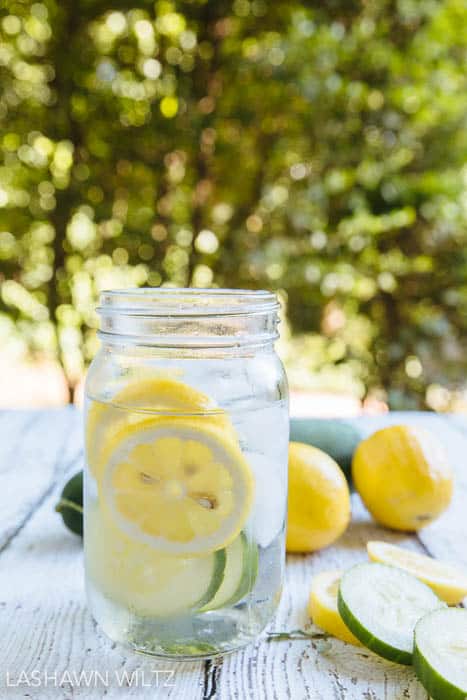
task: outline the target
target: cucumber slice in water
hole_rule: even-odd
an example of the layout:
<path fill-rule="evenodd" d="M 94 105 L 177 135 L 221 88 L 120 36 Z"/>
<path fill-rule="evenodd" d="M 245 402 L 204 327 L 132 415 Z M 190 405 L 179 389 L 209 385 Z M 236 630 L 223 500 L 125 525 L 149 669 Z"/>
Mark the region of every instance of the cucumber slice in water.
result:
<path fill-rule="evenodd" d="M 85 555 L 86 567 L 90 583 L 105 596 L 138 616 L 167 618 L 182 615 L 205 606 L 212 599 L 223 582 L 226 563 L 226 550 L 222 549 L 202 557 L 174 557 L 158 551 L 146 544 L 130 538 L 113 526 L 97 507 L 89 504 L 85 525 L 87 536 L 85 540 Z"/>
<path fill-rule="evenodd" d="M 234 604 L 243 598 L 253 587 L 257 576 L 258 566 L 258 549 L 256 544 L 250 542 L 243 531 L 225 550 L 226 560 L 222 583 L 213 597 L 204 607 L 202 611 L 212 610 Z"/>
<path fill-rule="evenodd" d="M 467 610 L 459 608 L 450 608 L 432 612 L 423 617 L 417 624 L 415 630 L 415 642 L 413 663 L 418 678 L 433 700 L 464 700 L 467 696 Z"/>
<path fill-rule="evenodd" d="M 419 619 L 432 610 L 445 606 L 430 588 L 407 572 L 388 565 L 375 563 L 367 563 L 354 566 L 344 574 L 340 582 L 338 597 L 338 609 L 346 625 L 362 644 L 380 656 L 394 662 L 408 665 L 412 664 L 413 650 L 414 628 Z"/>

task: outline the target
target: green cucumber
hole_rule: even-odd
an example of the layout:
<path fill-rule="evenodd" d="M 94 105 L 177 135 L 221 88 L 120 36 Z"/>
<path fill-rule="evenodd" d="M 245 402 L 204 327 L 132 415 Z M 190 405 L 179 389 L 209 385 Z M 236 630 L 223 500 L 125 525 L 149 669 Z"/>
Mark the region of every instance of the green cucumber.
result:
<path fill-rule="evenodd" d="M 256 544 L 250 542 L 243 531 L 225 550 L 226 559 L 222 582 L 215 593 L 203 608 L 202 612 L 220 608 L 235 604 L 251 591 L 256 580 L 258 568 L 258 549 Z"/>
<path fill-rule="evenodd" d="M 83 472 L 81 471 L 70 478 L 64 487 L 59 500 L 55 507 L 56 512 L 60 513 L 65 524 L 70 531 L 82 537 L 83 533 Z"/>
<path fill-rule="evenodd" d="M 123 604 L 136 615 L 143 617 L 175 617 L 186 614 L 189 610 L 196 612 L 212 600 L 224 580 L 224 574 L 226 563 L 226 553 L 224 549 L 202 557 L 184 559 L 182 568 L 180 568 L 181 561 L 165 559 L 156 567 L 153 589 L 149 584 L 150 577 L 145 575 L 144 570 L 138 572 L 137 584 L 144 583 L 140 590 L 127 590 L 116 581 L 113 589 L 108 586 L 102 590 L 113 599 Z M 158 587 L 157 567 L 163 567 L 166 584 L 162 589 Z"/>
<path fill-rule="evenodd" d="M 223 582 L 227 556 L 225 549 L 197 557 L 176 557 L 159 552 L 146 543 L 135 540 L 122 533 L 96 504 L 91 502 L 87 506 L 85 524 L 85 563 L 89 584 L 107 598 L 141 617 L 173 618 L 201 608 L 213 599 Z"/>
<path fill-rule="evenodd" d="M 465 700 L 467 696 L 467 610 L 459 608 L 452 608 L 433 611 L 426 615 L 416 624 L 413 663 L 418 678 L 433 700 Z"/>
<path fill-rule="evenodd" d="M 213 557 L 213 570 L 210 582 L 207 588 L 202 596 L 193 607 L 197 609 L 201 608 L 214 598 L 219 590 L 222 586 L 225 576 L 227 561 L 226 549 L 222 549 L 213 553 L 211 556 Z"/>
<path fill-rule="evenodd" d="M 290 424 L 290 440 L 309 444 L 322 450 L 331 456 L 341 467 L 348 481 L 351 482 L 351 464 L 353 455 L 357 446 L 362 438 L 362 434 L 349 422 L 339 419 L 292 418 Z"/>
<path fill-rule="evenodd" d="M 415 625 L 426 613 L 446 606 L 429 587 L 405 571 L 388 565 L 376 563 L 366 563 L 356 565 L 343 574 L 339 585 L 338 600 L 339 612 L 346 625 L 361 643 L 378 655 L 393 662 L 408 665 L 412 664 Z"/>

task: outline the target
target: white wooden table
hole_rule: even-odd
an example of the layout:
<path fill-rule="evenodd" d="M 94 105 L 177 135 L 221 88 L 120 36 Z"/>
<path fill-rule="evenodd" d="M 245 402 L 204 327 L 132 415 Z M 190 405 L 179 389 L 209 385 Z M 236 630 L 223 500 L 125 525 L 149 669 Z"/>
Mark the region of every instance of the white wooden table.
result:
<path fill-rule="evenodd" d="M 67 531 L 53 508 L 65 479 L 82 467 L 81 415 L 72 408 L 52 412 L 0 412 L 0 698 L 30 698 L 41 700 L 49 698 L 168 698 L 192 700 L 215 698 L 223 699 L 364 700 L 427 699 L 410 668 L 395 665 L 334 639 L 324 654 L 306 641 L 268 642 L 262 637 L 253 646 L 218 660 L 192 663 L 160 661 L 129 652 L 110 642 L 97 630 L 86 608 L 83 583 L 81 540 Z M 388 423 L 406 422 L 423 425 L 443 439 L 456 471 L 455 497 L 449 511 L 416 537 L 387 532 L 370 520 L 357 495 L 353 495 L 353 524 L 336 545 L 312 556 L 289 556 L 285 588 L 280 608 L 269 630 L 291 630 L 307 625 L 306 604 L 312 575 L 323 569 L 348 566 L 365 558 L 364 545 L 368 539 L 381 538 L 467 566 L 467 422 L 466 418 L 410 413 L 357 420 L 366 434 Z"/>

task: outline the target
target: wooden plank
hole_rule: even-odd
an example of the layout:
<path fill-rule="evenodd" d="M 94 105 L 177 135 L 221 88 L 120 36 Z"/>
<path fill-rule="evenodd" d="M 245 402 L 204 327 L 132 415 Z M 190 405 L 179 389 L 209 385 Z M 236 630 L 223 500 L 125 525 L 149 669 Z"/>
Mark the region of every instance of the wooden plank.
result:
<path fill-rule="evenodd" d="M 416 679 L 412 669 L 387 662 L 365 650 L 332 639 L 329 651 L 321 654 L 309 641 L 265 642 L 263 637 L 253 646 L 224 659 L 218 681 L 218 697 L 222 700 L 244 700 L 248 699 L 269 700 L 329 700 L 333 698 L 340 700 L 393 700 L 397 698 L 409 698 L 413 700 L 426 700 L 427 695 Z M 327 569 L 345 568 L 366 559 L 364 545 L 368 539 L 383 539 L 406 546 L 417 551 L 424 551 L 415 537 L 388 533 L 373 522 L 355 493 L 352 498 L 353 518 L 351 526 L 335 546 L 307 556 L 288 556 L 285 590 L 272 628 L 277 631 L 302 628 L 310 623 L 306 610 L 311 581 L 314 574 Z"/>
<path fill-rule="evenodd" d="M 466 514 L 467 502 L 467 431 L 463 432 L 455 427 L 456 423 L 446 417 L 438 417 L 432 424 L 446 447 L 455 473 L 455 485 L 452 502 L 448 510 L 438 519 L 419 533 L 419 538 L 433 556 L 441 560 L 449 560 L 462 566 L 467 569 L 467 518 Z"/>
<path fill-rule="evenodd" d="M 30 453 L 27 463 L 12 458 L 11 470 L 18 476 L 12 480 L 13 495 L 19 497 L 27 473 L 40 491 L 33 500 L 31 484 L 26 484 L 27 496 L 23 498 L 24 508 L 32 508 L 31 514 L 0 555 L 0 628 L 2 632 L 0 674 L 0 698 L 15 693 L 41 699 L 96 698 L 106 697 L 163 698 L 189 697 L 195 700 L 203 697 L 205 667 L 203 663 L 171 663 L 137 655 L 111 643 L 96 627 L 86 608 L 83 577 L 82 542 L 63 527 L 54 509 L 63 481 L 63 471 L 73 472 L 83 465 L 75 460 L 82 452 L 81 420 L 77 414 L 67 412 L 39 418 L 33 437 L 28 438 L 28 450 L 19 445 L 17 432 L 11 455 L 18 454 L 22 459 Z M 34 449 L 47 442 L 54 444 L 41 452 L 39 460 L 32 461 Z M 40 689 L 28 687 L 25 679 L 34 679 L 33 671 L 37 673 L 41 682 Z M 60 439 L 61 431 L 66 431 L 66 446 Z M 27 472 L 19 468 L 20 463 L 27 465 Z M 53 475 L 54 482 L 49 491 L 49 481 Z M 42 473 L 41 481 L 33 470 Z"/>
<path fill-rule="evenodd" d="M 218 683 L 220 698 L 265 698 L 322 699 L 335 698 L 349 700 L 364 698 L 368 700 L 392 700 L 396 698 L 426 699 L 427 695 L 416 679 L 412 670 L 386 662 L 373 655 L 334 640 L 328 653 L 322 654 L 313 649 L 310 643 L 302 641 L 265 643 L 261 640 L 253 647 L 224 659 Z M 366 560 L 365 545 L 369 539 L 380 539 L 421 552 L 428 550 L 432 555 L 459 563 L 465 561 L 465 541 L 467 537 L 467 518 L 463 517 L 467 499 L 467 436 L 457 433 L 449 423 L 449 419 L 433 415 L 413 413 L 402 413 L 358 420 L 359 425 L 366 435 L 388 424 L 407 423 L 423 426 L 439 435 L 450 455 L 456 474 L 455 496 L 448 512 L 417 536 L 391 532 L 373 522 L 357 494 L 352 495 L 353 521 L 343 537 L 332 547 L 309 556 L 288 556 L 286 584 L 280 607 L 274 623 L 275 631 L 301 628 L 309 622 L 306 612 L 307 599 L 313 574 L 329 568 L 345 568 L 357 562 Z"/>
<path fill-rule="evenodd" d="M 467 414 L 446 414 L 441 416 L 445 420 L 448 422 L 451 427 L 459 431 L 467 438 Z"/>
<path fill-rule="evenodd" d="M 65 455 L 64 451 L 68 441 L 68 436 L 75 419 L 73 411 L 68 410 L 27 412 L 15 411 L 0 413 L 0 475 L 2 487 L 0 491 L 0 550 L 4 547 L 27 520 L 29 516 L 40 504 L 52 487 L 56 476 L 66 461 L 77 457 L 81 448 L 80 444 L 76 455 Z"/>
<path fill-rule="evenodd" d="M 0 668 L 0 696 L 54 698 L 137 698 L 242 699 L 298 699 L 393 700 L 401 698 L 427 700 L 411 669 L 391 664 L 367 652 L 333 640 L 328 651 L 321 653 L 308 642 L 265 642 L 263 638 L 245 650 L 216 661 L 201 663 L 174 663 L 142 657 L 111 643 L 97 630 L 86 609 L 83 583 L 81 542 L 61 527 L 58 515 L 52 510 L 65 475 L 79 469 L 82 442 L 80 416 L 68 411 L 43 414 L 0 414 L 0 473 L 6 477 L 10 494 L 0 493 L 0 540 L 5 546 L 0 555 L 0 626 L 2 633 Z M 456 498 L 449 512 L 417 537 L 388 532 L 372 521 L 355 493 L 353 497 L 353 523 L 338 544 L 314 555 L 289 557 L 284 594 L 272 629 L 279 630 L 303 627 L 307 622 L 306 605 L 312 575 L 327 568 L 344 568 L 365 558 L 364 545 L 368 539 L 385 539 L 423 552 L 424 547 L 441 558 L 463 559 L 466 521 L 461 512 L 467 503 L 466 482 L 467 431 L 445 418 L 423 414 L 401 414 L 361 420 L 366 433 L 392 422 L 418 422 L 437 432 L 445 442 L 456 468 Z M 32 671 L 42 673 L 40 690 L 12 684 L 21 680 L 21 671 L 30 679 Z M 56 688 L 53 674 L 65 681 L 62 688 Z M 44 686 L 46 671 L 49 675 L 49 686 Z"/>

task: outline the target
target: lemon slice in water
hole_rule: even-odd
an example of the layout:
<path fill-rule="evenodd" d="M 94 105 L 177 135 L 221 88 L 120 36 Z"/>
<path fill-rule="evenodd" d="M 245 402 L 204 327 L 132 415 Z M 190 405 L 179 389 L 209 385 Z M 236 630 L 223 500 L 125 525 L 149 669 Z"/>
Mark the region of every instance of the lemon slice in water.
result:
<path fill-rule="evenodd" d="M 244 525 L 251 509 L 254 493 L 254 477 L 238 446 L 229 433 L 201 418 L 172 417 L 126 425 L 108 441 L 104 456 L 105 467 L 101 473 L 99 481 L 100 498 L 120 529 L 133 539 L 147 544 L 160 551 L 183 556 L 201 555 L 223 548 L 235 539 Z"/>
<path fill-rule="evenodd" d="M 208 396 L 190 386 L 167 375 L 157 374 L 131 380 L 110 398 L 108 403 L 93 401 L 89 405 L 86 427 L 87 458 L 94 476 L 102 465 L 102 456 L 107 444 L 122 426 L 139 423 L 148 419 L 148 414 L 153 413 L 153 420 L 168 414 L 204 414 L 205 419 L 222 428 L 232 435 L 235 435 L 233 427 L 227 414 L 220 410 Z"/>
<path fill-rule="evenodd" d="M 90 535 L 85 539 L 85 553 L 86 569 L 90 582 L 100 590 L 105 597 L 140 616 L 159 617 L 166 618 L 183 614 L 190 610 L 196 610 L 205 605 L 215 596 L 224 579 L 226 556 L 224 549 L 209 554 L 204 557 L 176 557 L 156 551 L 148 545 L 129 538 L 94 504 L 89 504 L 85 523 Z"/>

